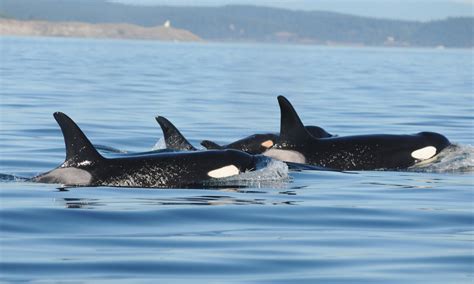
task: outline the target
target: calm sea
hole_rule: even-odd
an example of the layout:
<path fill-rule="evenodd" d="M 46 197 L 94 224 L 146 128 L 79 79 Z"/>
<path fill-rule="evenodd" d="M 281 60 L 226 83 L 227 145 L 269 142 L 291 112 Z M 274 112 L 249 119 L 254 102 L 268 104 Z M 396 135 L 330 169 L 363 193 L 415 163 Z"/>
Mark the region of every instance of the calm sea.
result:
<path fill-rule="evenodd" d="M 0 141 L 0 282 L 121 283 L 160 282 L 167 283 L 316 283 L 472 283 L 474 278 L 474 128 L 473 51 L 382 48 L 332 48 L 312 46 L 195 43 L 169 43 L 138 41 L 2 37 L 0 43 L 1 124 Z M 282 168 L 270 167 L 266 171 L 267 182 L 253 181 L 246 186 L 212 189 L 61 188 L 57 185 L 44 185 L 15 180 L 13 176 L 30 177 L 62 164 L 65 153 L 62 135 L 52 115 L 56 111 L 65 112 L 75 120 L 94 143 L 129 151 L 144 151 L 163 146 L 162 133 L 153 116 L 162 115 L 171 120 L 195 146 L 204 138 L 226 143 L 251 134 L 279 130 L 277 95 L 285 95 L 294 105 L 305 124 L 322 126 L 329 132 L 340 135 L 383 133 L 403 134 L 434 130 L 445 135 L 459 147 L 447 153 L 435 164 L 403 172 L 372 171 L 349 173 L 321 172 L 288 172 L 289 179 L 280 179 Z"/>

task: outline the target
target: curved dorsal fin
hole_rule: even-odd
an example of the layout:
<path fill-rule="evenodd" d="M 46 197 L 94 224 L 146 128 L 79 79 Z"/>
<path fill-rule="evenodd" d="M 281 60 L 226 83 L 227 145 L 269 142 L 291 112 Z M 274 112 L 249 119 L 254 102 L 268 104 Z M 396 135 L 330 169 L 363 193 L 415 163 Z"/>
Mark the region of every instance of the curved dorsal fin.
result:
<path fill-rule="evenodd" d="M 278 100 L 280 108 L 281 113 L 280 136 L 280 144 L 294 144 L 312 138 L 310 134 L 306 129 L 290 102 L 283 96 L 278 96 Z"/>
<path fill-rule="evenodd" d="M 61 129 L 63 134 L 65 143 L 66 151 L 66 157 L 65 161 L 70 165 L 75 165 L 87 161 L 91 163 L 104 159 L 97 151 L 82 131 L 77 125 L 74 121 L 65 114 L 61 112 L 55 112 L 54 117 Z"/>
<path fill-rule="evenodd" d="M 190 144 L 187 140 L 173 124 L 166 118 L 161 116 L 154 117 L 162 129 L 164 136 L 166 146 L 168 149 L 179 150 L 191 150 L 193 151 L 197 149 Z"/>
<path fill-rule="evenodd" d="M 324 128 L 317 126 L 305 126 L 306 130 L 315 138 L 327 138 L 335 136 L 327 132 Z"/>
<path fill-rule="evenodd" d="M 224 149 L 225 148 L 216 143 L 212 141 L 208 140 L 202 140 L 200 144 L 207 149 L 210 150 Z"/>

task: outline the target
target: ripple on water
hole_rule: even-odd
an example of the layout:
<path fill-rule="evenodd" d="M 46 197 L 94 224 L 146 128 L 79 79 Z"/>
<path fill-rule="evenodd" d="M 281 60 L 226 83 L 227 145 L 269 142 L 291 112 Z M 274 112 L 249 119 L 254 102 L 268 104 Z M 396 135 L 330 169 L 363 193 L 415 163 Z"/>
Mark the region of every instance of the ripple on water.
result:
<path fill-rule="evenodd" d="M 473 278 L 473 179 L 472 136 L 472 52 L 468 50 L 446 50 L 379 48 L 333 48 L 309 46 L 234 44 L 195 44 L 136 41 L 3 37 L 1 58 L 2 76 L 0 150 L 0 252 L 0 282 L 8 282 L 197 283 L 471 283 Z M 439 132 L 461 145 L 441 154 L 439 160 L 410 172 L 384 171 L 348 173 L 287 170 L 279 163 L 231 178 L 236 185 L 204 189 L 147 189 L 100 187 L 69 188 L 18 181 L 15 176 L 28 176 L 49 170 L 64 160 L 64 143 L 52 113 L 60 110 L 74 117 L 93 143 L 115 147 L 100 150 L 111 156 L 120 155 L 122 150 L 141 152 L 150 149 L 161 132 L 153 118 L 157 115 L 168 116 L 196 146 L 203 138 L 227 143 L 255 133 L 278 131 L 280 117 L 276 96 L 281 94 L 293 101 L 305 124 L 318 125 L 339 136 L 376 133 L 404 134 L 425 131 Z M 164 149 L 163 139 L 153 149 Z"/>

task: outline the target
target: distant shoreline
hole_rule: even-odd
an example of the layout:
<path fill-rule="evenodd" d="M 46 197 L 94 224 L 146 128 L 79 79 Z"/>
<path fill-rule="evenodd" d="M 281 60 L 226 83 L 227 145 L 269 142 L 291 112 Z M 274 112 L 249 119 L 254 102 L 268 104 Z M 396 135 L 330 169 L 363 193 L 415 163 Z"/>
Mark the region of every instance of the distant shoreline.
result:
<path fill-rule="evenodd" d="M 61 22 L 39 21 L 22 21 L 10 19 L 0 19 L 0 36 L 28 36 L 51 37 L 97 38 L 118 39 L 136 39 L 149 40 L 172 41 L 195 42 L 203 41 L 200 37 L 186 30 L 173 28 L 167 25 L 152 27 L 143 27 L 136 25 L 124 23 L 110 24 L 95 24 L 80 22 Z"/>
<path fill-rule="evenodd" d="M 474 48 L 474 39 L 472 32 L 474 25 L 474 17 L 452 17 L 424 22 L 364 17 L 324 11 L 301 11 L 249 5 L 229 5 L 213 7 L 175 6 L 158 5 L 150 6 L 129 5 L 103 0 L 72 1 L 68 0 L 1 0 L 0 17 L 4 21 L 18 21 L 10 25 L 3 25 L 3 34 L 18 35 L 62 36 L 108 38 L 143 39 L 174 41 L 247 42 L 333 46 L 373 46 L 447 48 Z M 32 24 L 29 29 L 24 26 Z"/>
<path fill-rule="evenodd" d="M 83 22 L 71 22 L 33 21 L 28 21 L 0 18 L 0 37 L 5 36 L 28 37 L 61 38 L 93 39 L 134 40 L 141 40 L 171 42 L 187 42 L 210 43 L 235 44 L 257 44 L 280 45 L 319 46 L 325 47 L 356 48 L 390 48 L 440 50 L 446 49 L 453 50 L 472 50 L 474 47 L 456 47 L 434 46 L 398 45 L 367 45 L 358 43 L 342 42 L 319 42 L 309 41 L 283 42 L 248 40 L 205 40 L 189 31 L 168 26 L 163 25 L 154 27 L 146 27 L 125 23 L 92 24 Z"/>

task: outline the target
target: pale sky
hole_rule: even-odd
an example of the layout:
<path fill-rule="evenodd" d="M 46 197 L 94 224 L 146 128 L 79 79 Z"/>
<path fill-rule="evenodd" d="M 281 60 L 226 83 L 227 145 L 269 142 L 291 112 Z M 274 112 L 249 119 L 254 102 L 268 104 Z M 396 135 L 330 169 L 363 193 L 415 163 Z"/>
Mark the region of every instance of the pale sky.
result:
<path fill-rule="evenodd" d="M 156 4 L 163 5 L 212 6 L 220 6 L 230 4 L 242 4 L 263 6 L 278 7 L 297 10 L 315 10 L 330 11 L 363 16 L 397 19 L 425 21 L 435 19 L 441 19 L 454 16 L 474 16 L 474 0 L 351 0 L 248 0 L 144 0 L 111 0 L 115 2 L 122 2 L 136 4 L 144 4 L 151 5 Z"/>

